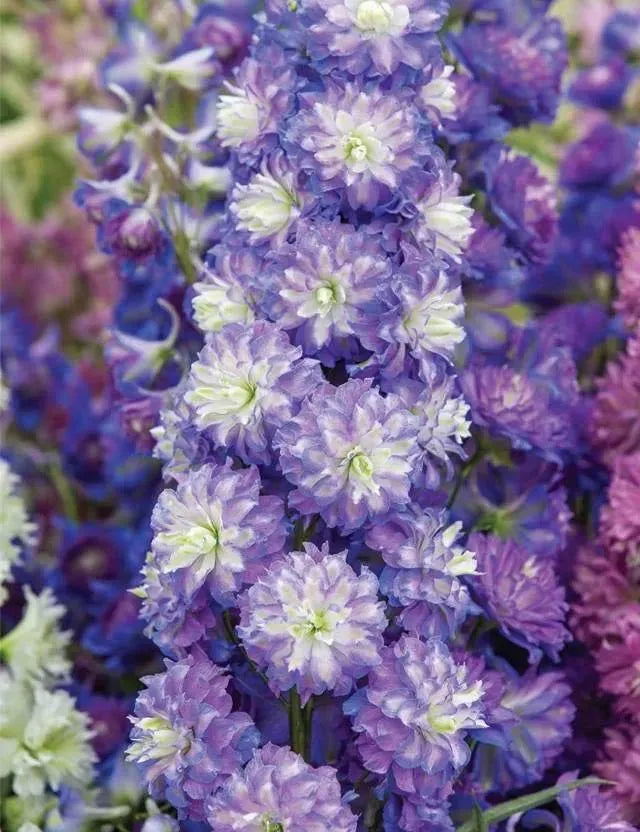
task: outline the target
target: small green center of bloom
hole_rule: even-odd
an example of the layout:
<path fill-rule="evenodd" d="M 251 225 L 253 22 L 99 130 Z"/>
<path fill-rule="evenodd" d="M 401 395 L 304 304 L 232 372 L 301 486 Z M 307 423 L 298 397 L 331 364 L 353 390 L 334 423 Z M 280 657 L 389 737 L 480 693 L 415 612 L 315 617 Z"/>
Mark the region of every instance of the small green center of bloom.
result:
<path fill-rule="evenodd" d="M 365 161 L 368 157 L 369 152 L 366 143 L 359 135 L 351 134 L 344 139 L 344 146 L 345 158 L 350 161 L 355 162 L 360 162 Z"/>
<path fill-rule="evenodd" d="M 349 467 L 350 473 L 352 473 L 360 479 L 368 480 L 372 477 L 374 468 L 372 463 L 369 457 L 361 451 L 357 450 L 350 455 Z"/>
<path fill-rule="evenodd" d="M 308 620 L 306 625 L 306 629 L 309 635 L 314 635 L 321 633 L 328 632 L 330 628 L 325 611 L 323 610 L 314 612 Z"/>
<path fill-rule="evenodd" d="M 388 31 L 391 25 L 393 18 L 393 10 L 389 3 L 378 0 L 363 0 L 358 7 L 355 20 L 356 24 L 361 30 L 379 33 L 383 33 Z"/>
<path fill-rule="evenodd" d="M 185 543 L 196 548 L 199 552 L 211 552 L 217 549 L 219 542 L 218 530 L 214 527 L 205 527 L 201 526 L 190 529 L 185 535 Z"/>
<path fill-rule="evenodd" d="M 328 285 L 318 288 L 315 292 L 315 297 L 319 306 L 324 307 L 330 306 L 335 300 L 335 295 L 332 287 Z"/>
<path fill-rule="evenodd" d="M 284 825 L 280 822 L 276 822 L 267 817 L 263 817 L 261 825 L 264 832 L 285 832 Z"/>

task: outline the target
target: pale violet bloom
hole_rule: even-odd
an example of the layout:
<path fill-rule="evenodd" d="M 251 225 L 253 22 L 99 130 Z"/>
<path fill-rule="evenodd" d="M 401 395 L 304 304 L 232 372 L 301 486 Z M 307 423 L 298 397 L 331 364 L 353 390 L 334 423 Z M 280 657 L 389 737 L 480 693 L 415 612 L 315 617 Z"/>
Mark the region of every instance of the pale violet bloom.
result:
<path fill-rule="evenodd" d="M 49 684 L 67 679 L 72 664 L 66 654 L 71 638 L 71 632 L 60 630 L 60 623 L 66 612 L 64 606 L 58 604 L 50 588 L 46 588 L 37 596 L 29 586 L 25 584 L 24 591 L 26 603 L 22 617 L 18 624 L 0 640 L 0 656 L 8 666 L 16 680 Z"/>
<path fill-rule="evenodd" d="M 475 554 L 457 542 L 462 528 L 462 523 L 451 523 L 446 513 L 411 505 L 406 508 L 391 514 L 367 532 L 366 544 L 373 549 L 380 551 L 386 565 L 380 577 L 381 588 L 394 606 L 403 607 L 399 620 L 408 631 L 426 637 L 434 635 L 447 639 L 454 635 L 469 613 L 478 611 L 472 603 L 466 585 L 459 579 L 478 574 Z"/>
<path fill-rule="evenodd" d="M 329 526 L 351 531 L 361 526 L 369 519 L 408 502 L 412 476 L 420 455 L 415 417 L 403 406 L 401 400 L 393 394 L 383 397 L 370 381 L 351 380 L 339 387 L 323 386 L 304 403 L 299 414 L 280 429 L 274 443 L 280 451 L 280 464 L 284 474 L 296 487 L 289 497 L 289 505 L 304 514 L 320 513 Z"/>
<path fill-rule="evenodd" d="M 326 543 L 321 551 L 312 544 L 305 544 L 305 552 L 293 552 L 270 566 L 266 574 L 240 598 L 241 624 L 238 629 L 248 654 L 260 667 L 264 667 L 274 690 L 279 692 L 296 686 L 304 703 L 311 695 L 331 691 L 337 696 L 349 693 L 357 680 L 379 663 L 379 652 L 383 644 L 382 634 L 387 625 L 383 603 L 378 600 L 378 580 L 364 567 L 358 576 L 346 562 L 346 552 L 330 554 Z"/>
<path fill-rule="evenodd" d="M 416 201 L 419 217 L 416 233 L 418 239 L 432 245 L 436 254 L 448 256 L 456 262 L 460 262 L 462 253 L 474 231 L 471 220 L 474 212 L 470 205 L 472 197 L 459 194 L 459 177 L 450 175 L 448 171 L 440 176 L 438 181 L 428 187 Z"/>
<path fill-rule="evenodd" d="M 24 548 L 35 544 L 37 527 L 29 520 L 24 500 L 19 492 L 20 480 L 4 459 L 0 458 L 0 605 L 6 598 L 6 591 L 3 585 L 10 577 L 13 565 L 17 563 Z"/>
<path fill-rule="evenodd" d="M 255 467 L 234 470 L 229 466 L 207 464 L 181 478 L 177 491 L 167 489 L 161 493 L 152 515 L 152 526 L 155 532 L 153 547 L 163 571 L 170 573 L 178 572 L 183 581 L 185 594 L 189 597 L 206 581 L 212 596 L 222 603 L 227 602 L 243 583 L 254 579 L 263 559 L 279 551 L 284 543 L 283 504 L 276 496 L 260 496 L 260 477 Z"/>
<path fill-rule="evenodd" d="M 446 64 L 440 73 L 436 74 L 419 89 L 419 101 L 429 113 L 434 113 L 438 122 L 443 118 L 454 118 L 456 113 L 456 86 L 451 77 L 455 67 Z"/>
<path fill-rule="evenodd" d="M 59 690 L 52 692 L 40 686 L 33 688 L 14 679 L 9 672 L 0 670 L 0 700 L 2 704 L 0 711 L 0 777 L 12 777 L 13 792 L 20 797 L 39 796 L 49 787 L 55 791 L 62 785 L 80 786 L 88 784 L 92 778 L 95 755 L 90 744 L 89 715 L 76 709 L 74 699 L 65 691 Z"/>
<path fill-rule="evenodd" d="M 220 94 L 216 107 L 217 125 L 217 134 L 223 147 L 237 147 L 258 137 L 260 113 L 258 103 L 250 96 L 249 91 L 227 82 L 225 93 Z"/>
<path fill-rule="evenodd" d="M 366 768 L 382 775 L 390 771 L 403 782 L 406 769 L 419 770 L 425 774 L 449 779 L 465 766 L 470 757 L 470 747 L 466 740 L 469 730 L 488 727 L 483 717 L 483 682 L 469 678 L 467 667 L 454 659 L 445 643 L 436 637 L 425 641 L 404 635 L 394 644 L 382 650 L 383 663 L 370 672 L 368 686 L 352 696 L 345 705 L 345 712 L 353 717 L 353 730 L 360 735 L 355 743 Z"/>
<path fill-rule="evenodd" d="M 431 354 L 437 354 L 452 362 L 456 347 L 466 339 L 464 324 L 465 307 L 459 280 L 451 272 L 428 266 L 417 252 L 412 252 L 391 282 L 386 301 L 390 311 L 382 316 L 378 333 L 380 338 L 394 346 L 403 346 L 409 349 L 413 356 L 419 361 L 428 360 Z"/>
<path fill-rule="evenodd" d="M 259 172 L 255 174 L 246 185 L 237 184 L 231 193 L 229 207 L 237 228 L 248 233 L 251 243 L 271 241 L 278 243 L 284 240 L 290 228 L 300 216 L 302 200 L 297 190 L 295 173 L 287 163 L 283 155 L 277 153 L 263 161 Z"/>
<path fill-rule="evenodd" d="M 393 73 L 401 64 L 418 70 L 426 64 L 433 49 L 433 42 L 429 34 L 441 27 L 449 5 L 443 0 L 307 0 L 304 5 L 305 14 L 304 19 L 308 32 L 307 46 L 313 58 L 320 63 L 320 69 L 328 71 L 339 68 L 352 74 L 383 75 Z"/>
<path fill-rule="evenodd" d="M 418 439 L 420 445 L 424 452 L 423 462 L 425 467 L 426 480 L 429 487 L 438 487 L 443 467 L 448 478 L 453 475 L 452 455 L 464 458 L 465 454 L 462 445 L 471 434 L 470 407 L 462 396 L 457 394 L 455 379 L 451 376 L 433 380 L 426 384 L 421 380 L 413 380 L 402 377 L 394 380 L 389 389 L 400 397 L 406 406 L 416 417 L 420 425 Z"/>
<path fill-rule="evenodd" d="M 323 349 L 322 357 L 325 363 L 349 356 L 361 329 L 374 329 L 382 307 L 377 301 L 377 295 L 391 275 L 391 264 L 379 241 L 347 224 L 319 221 L 299 224 L 295 243 L 279 247 L 268 259 L 261 280 L 266 286 L 264 303 L 269 315 L 282 328 L 293 333 L 292 339 L 304 348 L 306 354 L 314 354 Z"/>
<path fill-rule="evenodd" d="M 412 170 L 419 171 L 432 149 L 430 136 L 423 131 L 420 115 L 406 95 L 387 93 L 378 88 L 364 89 L 354 83 L 343 86 L 328 81 L 325 91 L 301 95 L 301 111 L 291 120 L 288 137 L 291 143 L 293 156 L 304 171 L 318 180 L 322 190 L 345 189 L 348 201 L 353 208 L 361 206 L 371 209 L 381 202 L 390 202 Z"/>
<path fill-rule="evenodd" d="M 195 295 L 192 302 L 195 322 L 205 334 L 217 332 L 229 323 L 249 324 L 255 319 L 254 311 L 247 301 L 245 290 L 239 281 L 226 273 L 205 269 L 202 280 L 194 284 Z"/>
<path fill-rule="evenodd" d="M 247 463 L 267 463 L 271 457 L 270 443 L 275 429 L 297 412 L 301 400 L 323 380 L 318 362 L 301 358 L 302 349 L 291 345 L 286 334 L 267 321 L 258 321 L 248 325 L 230 324 L 219 332 L 211 335 L 191 369 L 185 400 L 192 409 L 195 424 L 209 435 L 216 445 L 236 453 Z"/>

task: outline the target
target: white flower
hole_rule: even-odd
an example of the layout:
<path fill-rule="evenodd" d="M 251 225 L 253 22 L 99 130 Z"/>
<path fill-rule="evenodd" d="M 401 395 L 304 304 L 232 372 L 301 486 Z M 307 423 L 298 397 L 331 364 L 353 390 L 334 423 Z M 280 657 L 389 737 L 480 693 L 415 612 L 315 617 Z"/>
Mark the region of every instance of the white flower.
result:
<path fill-rule="evenodd" d="M 20 480 L 11 470 L 6 461 L 0 458 L 0 605 L 6 598 L 6 591 L 2 585 L 9 578 L 12 567 L 19 559 L 23 547 L 34 544 L 37 528 L 35 524 L 29 521 L 24 501 L 18 491 Z"/>
<path fill-rule="evenodd" d="M 236 185 L 231 194 L 230 210 L 236 220 L 237 227 L 250 233 L 252 243 L 265 241 L 271 237 L 281 241 L 290 225 L 299 217 L 299 200 L 295 189 L 294 176 L 291 172 L 273 175 L 265 162 L 260 173 L 253 176 L 247 185 Z"/>
<path fill-rule="evenodd" d="M 446 117 L 453 118 L 456 113 L 456 88 L 454 83 L 450 77 L 454 70 L 453 66 L 445 66 L 440 75 L 435 77 L 421 88 L 419 95 L 422 103 L 427 109 L 435 110 L 439 118 Z"/>
<path fill-rule="evenodd" d="M 471 421 L 467 417 L 470 409 L 463 397 L 448 397 L 446 389 L 436 391 L 427 400 L 423 415 L 426 419 L 426 423 L 420 432 L 419 439 L 422 446 L 429 450 L 447 445 L 447 440 L 452 440 L 459 445 L 470 436 Z"/>
<path fill-rule="evenodd" d="M 257 103 L 251 100 L 246 91 L 233 85 L 227 85 L 228 93 L 220 95 L 216 106 L 217 122 L 217 134 L 223 147 L 237 147 L 257 137 L 259 132 L 259 123 L 260 113 Z"/>
<path fill-rule="evenodd" d="M 395 37 L 402 35 L 408 26 L 411 18 L 409 8 L 403 2 L 396 0 L 345 0 L 344 6 L 349 12 L 352 20 L 355 25 L 362 33 L 365 38 L 372 38 L 382 35 L 389 35 Z"/>
<path fill-rule="evenodd" d="M 209 272 L 207 276 L 207 281 L 194 284 L 196 294 L 192 302 L 195 320 L 198 326 L 204 333 L 211 332 L 217 332 L 224 326 L 230 323 L 251 323 L 254 319 L 253 311 L 246 301 L 243 289 L 239 284 L 233 284 L 216 274 Z"/>
<path fill-rule="evenodd" d="M 460 256 L 473 233 L 473 227 L 471 221 L 474 212 L 470 205 L 472 197 L 458 194 L 456 184 L 444 187 L 440 186 L 434 188 L 426 199 L 417 204 L 425 227 L 434 236 L 436 251 L 449 255 L 455 262 L 460 262 Z"/>
<path fill-rule="evenodd" d="M 462 343 L 466 336 L 463 324 L 464 318 L 464 303 L 461 290 L 458 285 L 451 285 L 447 272 L 441 271 L 432 285 L 423 296 L 415 298 L 402 322 L 407 340 L 413 350 L 419 352 L 431 352 L 448 356 L 458 344 Z"/>
<path fill-rule="evenodd" d="M 41 795 L 47 786 L 56 791 L 63 785 L 84 785 L 90 783 L 95 755 L 90 745 L 89 716 L 75 708 L 75 701 L 63 690 L 51 692 L 42 687 L 31 688 L 14 679 L 8 671 L 0 672 L 0 700 L 2 704 L 0 711 L 0 777 L 12 776 L 13 791 L 20 797 Z"/>
<path fill-rule="evenodd" d="M 71 632 L 59 630 L 59 623 L 65 613 L 65 608 L 57 602 L 52 592 L 48 587 L 39 595 L 35 595 L 28 585 L 24 587 L 26 606 L 21 621 L 6 635 L 0 641 L 0 655 L 8 665 L 14 677 L 19 681 L 49 683 L 67 678 L 71 665 L 65 654 L 71 638 Z"/>

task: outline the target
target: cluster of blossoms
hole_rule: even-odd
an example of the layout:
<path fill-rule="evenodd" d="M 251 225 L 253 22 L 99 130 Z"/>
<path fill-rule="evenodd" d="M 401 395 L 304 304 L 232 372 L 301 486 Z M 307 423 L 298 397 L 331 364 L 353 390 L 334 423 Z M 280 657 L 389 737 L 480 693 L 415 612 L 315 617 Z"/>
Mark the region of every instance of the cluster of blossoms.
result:
<path fill-rule="evenodd" d="M 97 228 L 97 253 L 73 208 L 34 228 L 21 225 L 3 210 L 4 266 L 17 276 L 3 287 L 3 371 L 7 457 L 25 485 L 38 524 L 31 524 L 16 474 L 0 459 L 0 600 L 4 600 L 0 690 L 0 820 L 9 832 L 127 829 L 144 832 L 449 832 L 484 828 L 632 832 L 638 816 L 639 523 L 640 385 L 640 216 L 630 178 L 638 163 L 638 125 L 627 125 L 637 91 L 638 14 L 624 11 L 598 17 L 602 29 L 578 58 L 593 65 L 569 78 L 568 97 L 585 109 L 554 183 L 523 149 L 555 118 L 570 54 L 561 22 L 549 14 L 550 0 L 177 0 L 161 3 L 103 0 L 66 28 L 54 14 L 33 20 L 46 53 L 57 61 L 71 33 L 102 55 L 110 28 L 117 44 L 99 66 L 101 89 L 75 110 L 95 67 L 71 48 L 41 87 L 44 113 L 58 129 L 78 124 L 78 146 L 95 170 L 76 190 L 76 201 Z M 613 714 L 604 742 L 584 728 L 597 685 Z M 555 781 L 556 806 L 541 811 L 531 794 Z M 576 779 L 593 771 L 616 784 L 571 790 Z M 595 383 L 618 337 L 631 333 L 624 352 Z M 610 285 L 618 262 L 619 284 L 616 302 Z"/>
<path fill-rule="evenodd" d="M 158 498 L 151 520 L 153 537 L 137 594 L 146 633 L 167 657 L 164 672 L 146 676 L 136 703 L 128 758 L 138 766 L 155 801 L 169 803 L 181 827 L 197 830 L 445 830 L 515 789 L 530 789 L 552 772 L 571 737 L 572 680 L 552 667 L 569 641 L 562 555 L 569 538 L 577 461 L 587 442 L 585 400 L 576 367 L 593 345 L 546 289 L 559 237 L 554 188 L 532 161 L 505 143 L 511 128 L 554 119 L 567 55 L 561 23 L 547 15 L 547 3 L 354 0 L 269 0 L 254 18 L 248 4 L 178 3 L 148 13 L 115 3 L 121 43 L 102 66 L 103 82 L 118 108 L 82 110 L 79 144 L 96 165 L 97 177 L 80 185 L 78 199 L 98 226 L 98 245 L 116 264 L 123 289 L 109 353 L 124 416 L 144 446 L 151 430 L 168 487 Z M 618 818 L 616 806 L 594 787 L 560 804 L 568 829 Z"/>
<path fill-rule="evenodd" d="M 90 744 L 89 716 L 77 709 L 75 700 L 59 685 L 68 680 L 70 665 L 66 652 L 72 634 L 59 628 L 65 611 L 48 587 L 37 595 L 27 583 L 24 588 L 24 607 L 19 622 L 0 638 L 0 685 L 2 708 L 0 715 L 0 778 L 6 781 L 9 790 L 2 809 L 3 820 L 11 830 L 38 819 L 52 808 L 52 794 L 65 786 L 83 786 L 91 780 L 95 754 Z M 18 478 L 3 458 L 0 462 L 0 491 L 2 495 L 2 539 L 0 543 L 0 560 L 3 583 L 12 579 L 12 572 L 36 541 L 36 525 L 29 520 Z M 0 602 L 6 603 L 9 594 L 3 586 Z"/>

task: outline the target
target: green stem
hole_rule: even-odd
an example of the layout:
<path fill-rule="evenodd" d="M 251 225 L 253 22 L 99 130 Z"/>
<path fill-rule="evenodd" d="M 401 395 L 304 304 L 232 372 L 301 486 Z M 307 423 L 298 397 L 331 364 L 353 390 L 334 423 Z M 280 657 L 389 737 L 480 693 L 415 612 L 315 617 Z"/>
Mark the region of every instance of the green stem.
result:
<path fill-rule="evenodd" d="M 79 519 L 78 509 L 73 491 L 58 462 L 56 461 L 49 464 L 49 474 L 51 481 L 55 488 L 61 501 L 64 513 L 72 522 L 77 523 Z"/>
<path fill-rule="evenodd" d="M 290 690 L 288 707 L 289 711 L 289 731 L 291 748 L 306 759 L 305 752 L 306 748 L 305 723 L 303 711 L 299 694 L 296 688 L 294 687 Z"/>
<path fill-rule="evenodd" d="M 458 828 L 456 832 L 482 832 L 483 828 L 487 829 L 490 824 L 497 823 L 507 819 L 514 815 L 523 813 L 553 801 L 563 792 L 577 789 L 585 786 L 610 784 L 609 782 L 595 777 L 588 777 L 545 789 L 532 795 L 528 795 L 498 804 L 483 812 L 475 811 L 473 817 Z"/>
<path fill-rule="evenodd" d="M 451 494 L 447 503 L 447 508 L 451 508 L 454 504 L 457 498 L 461 488 L 464 482 L 481 460 L 484 452 L 480 443 L 478 443 L 476 449 L 471 457 L 461 469 Z"/>

